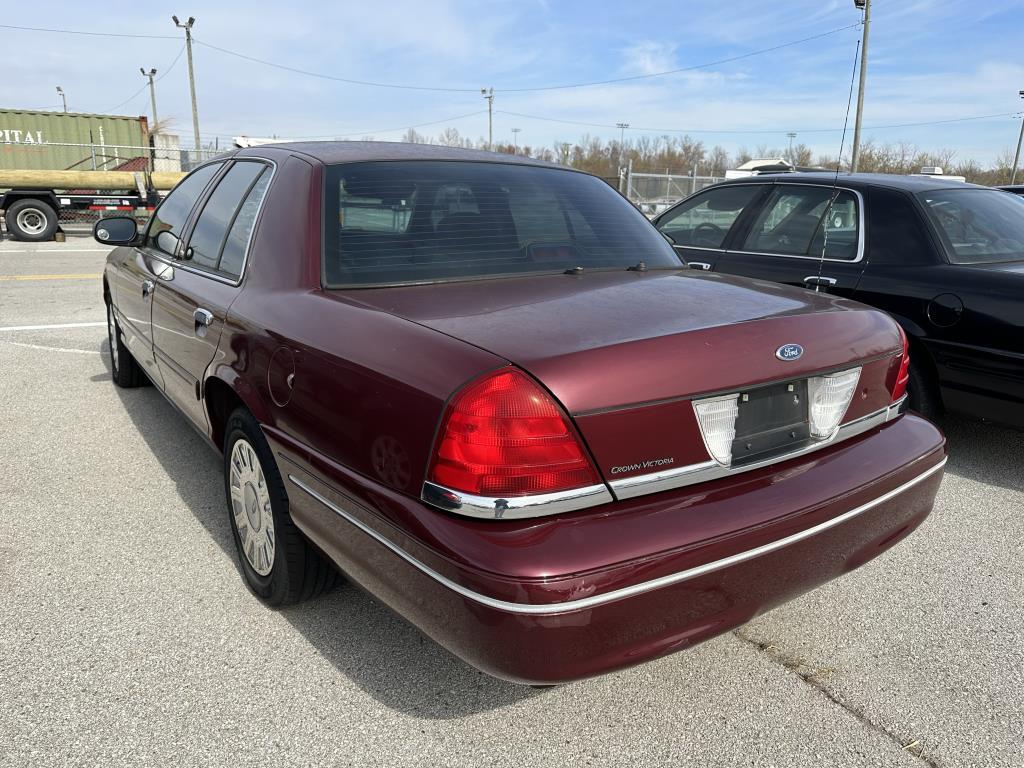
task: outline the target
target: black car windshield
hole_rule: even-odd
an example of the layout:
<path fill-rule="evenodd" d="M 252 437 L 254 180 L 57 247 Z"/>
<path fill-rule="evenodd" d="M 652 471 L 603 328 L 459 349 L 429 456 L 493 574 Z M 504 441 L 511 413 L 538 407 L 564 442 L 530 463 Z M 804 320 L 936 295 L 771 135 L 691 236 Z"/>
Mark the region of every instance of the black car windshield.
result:
<path fill-rule="evenodd" d="M 328 166 L 325 184 L 324 283 L 327 287 L 380 285 L 569 270 L 610 268 L 623 269 L 643 261 L 648 269 L 681 267 L 682 263 L 667 242 L 643 215 L 600 179 L 582 173 L 527 165 L 454 161 L 392 161 Z"/>
<path fill-rule="evenodd" d="M 1024 260 L 1024 207 L 1010 195 L 1002 191 L 971 188 L 936 190 L 917 194 L 946 243 L 951 262 L 958 264 L 974 264 Z"/>

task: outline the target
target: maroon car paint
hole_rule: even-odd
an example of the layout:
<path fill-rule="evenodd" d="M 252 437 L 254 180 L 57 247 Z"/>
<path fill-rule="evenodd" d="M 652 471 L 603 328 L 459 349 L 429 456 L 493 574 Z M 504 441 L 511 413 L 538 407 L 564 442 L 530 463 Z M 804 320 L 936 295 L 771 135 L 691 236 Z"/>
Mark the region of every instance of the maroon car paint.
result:
<path fill-rule="evenodd" d="M 403 288 L 327 291 L 320 289 L 321 162 L 288 147 L 259 147 L 238 154 L 275 160 L 277 168 L 257 227 L 242 285 L 226 308 L 216 353 L 201 378 L 201 422 L 183 390 L 165 392 L 220 447 L 219 399 L 231 391 L 257 417 L 278 457 L 296 524 L 352 578 L 468 661 L 493 674 L 529 683 L 571 680 L 632 664 L 701 641 L 871 558 L 915 528 L 930 510 L 942 471 L 883 504 L 799 544 L 677 585 L 583 611 L 529 617 L 481 606 L 442 586 L 287 480 L 293 476 L 447 579 L 497 599 L 529 604 L 555 603 L 601 593 L 709 562 L 834 517 L 910 481 L 942 460 L 945 440 L 933 426 L 915 417 L 904 417 L 843 443 L 747 474 L 547 518 L 507 521 L 469 519 L 428 507 L 418 499 L 443 405 L 466 381 L 515 362 L 545 385 L 571 412 L 607 480 L 611 467 L 670 454 L 679 465 L 707 460 L 688 403 L 694 395 L 863 364 L 862 381 L 847 418 L 886 407 L 901 344 L 895 324 L 883 314 L 846 301 L 773 285 L 687 271 L 612 272 L 474 281 Z M 775 348 L 796 341 L 808 351 L 795 365 L 774 359 Z M 105 274 L 115 280 L 133 251 L 124 247 L 113 254 Z M 294 373 L 290 397 L 279 388 Z M 632 432 L 624 419 L 638 418 Z"/>

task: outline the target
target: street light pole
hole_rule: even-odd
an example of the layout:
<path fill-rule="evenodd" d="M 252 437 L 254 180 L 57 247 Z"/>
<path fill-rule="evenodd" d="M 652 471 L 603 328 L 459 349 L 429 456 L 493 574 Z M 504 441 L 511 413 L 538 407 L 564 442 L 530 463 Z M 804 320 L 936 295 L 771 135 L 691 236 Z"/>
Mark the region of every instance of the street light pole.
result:
<path fill-rule="evenodd" d="M 492 86 L 491 88 L 481 88 L 481 93 L 488 103 L 488 150 L 493 152 L 493 110 L 494 90 Z"/>
<path fill-rule="evenodd" d="M 153 124 L 150 129 L 151 131 L 157 126 L 158 119 L 155 94 L 154 77 L 158 71 L 154 68 L 153 68 L 147 73 L 144 68 L 140 68 L 140 71 L 144 77 L 148 77 L 151 99 L 153 122 Z"/>
<path fill-rule="evenodd" d="M 1024 143 L 1024 115 L 1022 115 L 1022 121 L 1020 134 L 1019 136 L 1011 174 L 1010 185 L 1015 184 L 1022 146 Z M 1024 90 L 1019 91 L 1019 96 L 1024 100 Z"/>
<path fill-rule="evenodd" d="M 512 127 L 511 131 L 513 135 L 514 147 L 514 154 L 518 154 L 518 145 L 517 136 L 521 129 L 516 127 Z"/>
<path fill-rule="evenodd" d="M 57 93 L 61 96 L 63 105 L 63 109 L 64 113 L 68 112 L 67 102 L 65 93 L 61 86 L 57 86 L 56 89 Z"/>
<path fill-rule="evenodd" d="M 791 165 L 795 165 L 793 158 L 793 141 L 797 135 L 795 132 L 788 132 L 787 135 L 789 139 L 789 161 Z"/>
<path fill-rule="evenodd" d="M 865 87 L 868 56 L 868 46 L 870 26 L 871 0 L 854 0 L 855 6 L 864 10 L 859 79 L 859 84 L 851 163 L 851 173 L 857 172 L 858 168 Z"/>
<path fill-rule="evenodd" d="M 192 41 L 191 30 L 195 21 L 195 17 L 189 17 L 187 21 L 183 25 L 175 15 L 171 17 L 177 27 L 185 30 L 187 58 L 193 123 L 194 139 L 195 149 L 197 154 L 201 148 L 195 84 L 192 48 Z"/>

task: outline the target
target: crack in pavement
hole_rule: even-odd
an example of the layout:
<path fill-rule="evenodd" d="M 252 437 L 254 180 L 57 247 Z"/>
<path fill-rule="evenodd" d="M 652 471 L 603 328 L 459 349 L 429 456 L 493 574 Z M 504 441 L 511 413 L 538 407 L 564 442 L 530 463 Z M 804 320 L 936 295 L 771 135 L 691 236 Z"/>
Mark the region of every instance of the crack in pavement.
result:
<path fill-rule="evenodd" d="M 836 670 L 827 667 L 817 668 L 812 667 L 799 658 L 785 654 L 779 647 L 771 643 L 762 641 L 746 634 L 740 630 L 733 630 L 732 634 L 739 639 L 766 654 L 773 661 L 795 674 L 806 683 L 853 716 L 864 725 L 882 734 L 904 751 L 921 761 L 930 768 L 941 768 L 941 764 L 929 754 L 920 741 L 916 739 L 904 740 L 901 736 L 875 721 L 862 709 L 844 701 L 826 686 L 825 680 Z"/>

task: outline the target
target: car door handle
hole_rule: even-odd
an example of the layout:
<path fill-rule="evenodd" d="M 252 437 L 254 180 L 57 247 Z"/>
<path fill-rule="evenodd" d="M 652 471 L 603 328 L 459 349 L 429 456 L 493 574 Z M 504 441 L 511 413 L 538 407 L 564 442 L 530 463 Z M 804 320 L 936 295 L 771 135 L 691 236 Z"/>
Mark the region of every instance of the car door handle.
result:
<path fill-rule="evenodd" d="M 805 276 L 803 280 L 803 284 L 808 287 L 834 287 L 837 283 L 837 279 L 832 277 L 815 275 Z"/>
<path fill-rule="evenodd" d="M 204 337 L 208 328 L 213 321 L 214 317 L 210 311 L 202 308 L 198 308 L 193 312 L 195 334 L 200 337 Z"/>
<path fill-rule="evenodd" d="M 142 297 L 145 298 L 153 293 L 154 287 L 154 281 L 146 279 L 142 282 L 141 289 L 142 293 Z"/>
<path fill-rule="evenodd" d="M 711 267 L 710 263 L 693 261 L 689 261 L 688 266 L 693 269 L 696 269 L 705 271 L 709 271 Z"/>

